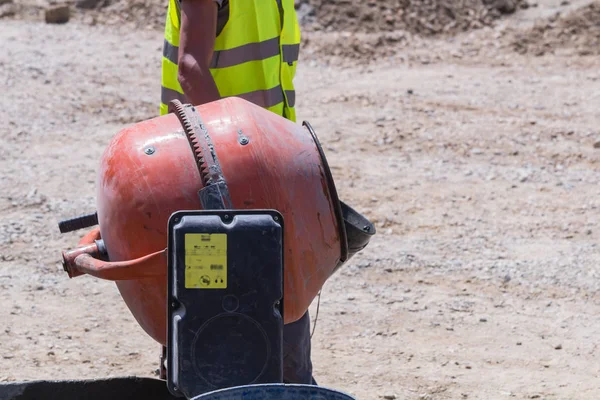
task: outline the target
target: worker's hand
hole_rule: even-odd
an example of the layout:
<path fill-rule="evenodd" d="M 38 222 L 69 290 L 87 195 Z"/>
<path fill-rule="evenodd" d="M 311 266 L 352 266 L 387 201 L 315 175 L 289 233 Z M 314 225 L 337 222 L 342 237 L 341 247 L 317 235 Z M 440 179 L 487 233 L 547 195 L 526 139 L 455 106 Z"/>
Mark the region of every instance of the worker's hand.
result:
<path fill-rule="evenodd" d="M 178 79 L 187 98 L 194 106 L 218 100 L 220 96 L 217 87 L 209 69 L 213 53 L 216 34 L 217 14 L 217 3 L 213 0 L 181 0 L 181 15 L 180 42 L 178 58 L 179 71 Z"/>

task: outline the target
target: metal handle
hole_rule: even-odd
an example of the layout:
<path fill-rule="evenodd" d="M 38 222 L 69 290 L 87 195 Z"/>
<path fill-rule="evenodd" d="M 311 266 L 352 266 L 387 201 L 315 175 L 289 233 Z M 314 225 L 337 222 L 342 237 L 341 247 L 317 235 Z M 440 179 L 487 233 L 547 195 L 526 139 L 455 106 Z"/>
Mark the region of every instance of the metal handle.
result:
<path fill-rule="evenodd" d="M 85 253 L 76 257 L 73 265 L 79 272 L 97 277 L 102 279 L 114 281 L 121 280 L 134 280 L 153 277 L 165 276 L 167 269 L 167 250 L 165 249 L 133 260 L 117 262 L 108 262 L 95 258 L 90 254 Z"/>
<path fill-rule="evenodd" d="M 71 278 L 87 274 L 103 279 L 115 281 L 118 280 L 133 280 L 166 275 L 167 265 L 167 248 L 162 250 L 136 259 L 125 261 L 113 262 L 102 260 L 103 255 L 101 250 L 98 245 L 101 238 L 99 228 L 95 228 L 81 239 L 78 248 L 62 252 L 63 264 L 63 268 Z"/>
<path fill-rule="evenodd" d="M 61 233 L 65 233 L 87 228 L 98 224 L 98 217 L 97 212 L 93 212 L 95 213 L 88 214 L 70 219 L 64 220 L 59 222 L 59 229 Z"/>

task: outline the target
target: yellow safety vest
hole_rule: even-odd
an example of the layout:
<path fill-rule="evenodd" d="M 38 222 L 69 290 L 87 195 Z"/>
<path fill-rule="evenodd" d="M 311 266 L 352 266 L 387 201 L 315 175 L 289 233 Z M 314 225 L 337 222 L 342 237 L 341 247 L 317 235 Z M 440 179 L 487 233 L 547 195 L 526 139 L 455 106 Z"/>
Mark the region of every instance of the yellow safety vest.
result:
<path fill-rule="evenodd" d="M 215 81 L 221 97 L 239 96 L 295 122 L 295 92 L 293 84 L 300 46 L 300 31 L 293 0 L 229 0 L 229 20 L 216 38 L 210 70 Z M 178 81 L 178 51 L 180 31 L 180 0 L 169 0 L 165 29 L 165 37 L 162 61 L 162 79 L 160 115 L 166 114 L 170 100 L 178 99 L 184 103 L 188 102 Z"/>

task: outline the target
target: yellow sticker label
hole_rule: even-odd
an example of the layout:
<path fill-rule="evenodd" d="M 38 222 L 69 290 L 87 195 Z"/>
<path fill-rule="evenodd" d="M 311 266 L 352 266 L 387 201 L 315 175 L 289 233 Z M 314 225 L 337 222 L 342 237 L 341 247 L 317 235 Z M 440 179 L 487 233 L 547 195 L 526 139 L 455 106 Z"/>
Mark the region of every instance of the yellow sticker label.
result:
<path fill-rule="evenodd" d="M 185 287 L 188 289 L 223 289 L 227 288 L 227 234 L 185 234 Z"/>

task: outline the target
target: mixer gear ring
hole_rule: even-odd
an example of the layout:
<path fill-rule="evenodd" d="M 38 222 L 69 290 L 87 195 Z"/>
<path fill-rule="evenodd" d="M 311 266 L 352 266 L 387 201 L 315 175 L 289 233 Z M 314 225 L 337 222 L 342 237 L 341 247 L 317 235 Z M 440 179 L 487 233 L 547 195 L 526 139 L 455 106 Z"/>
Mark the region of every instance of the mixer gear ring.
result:
<path fill-rule="evenodd" d="M 207 165 L 194 128 L 186 112 L 186 107 L 178 100 L 174 100 L 169 104 L 172 106 L 172 110 L 177 116 L 183 128 L 190 145 L 194 154 L 200 175 L 202 183 L 205 186 L 210 185 L 210 178 Z"/>
<path fill-rule="evenodd" d="M 183 128 L 191 148 L 194 154 L 200 175 L 201 180 L 204 187 L 200 195 L 201 199 L 208 200 L 212 206 L 211 208 L 220 208 L 232 208 L 232 204 L 227 185 L 220 166 L 216 152 L 213 145 L 208 131 L 195 107 L 189 104 L 183 104 L 178 100 L 170 101 L 169 110 L 176 114 Z"/>

